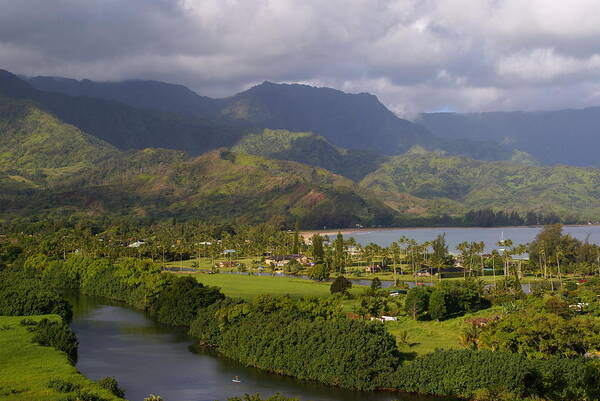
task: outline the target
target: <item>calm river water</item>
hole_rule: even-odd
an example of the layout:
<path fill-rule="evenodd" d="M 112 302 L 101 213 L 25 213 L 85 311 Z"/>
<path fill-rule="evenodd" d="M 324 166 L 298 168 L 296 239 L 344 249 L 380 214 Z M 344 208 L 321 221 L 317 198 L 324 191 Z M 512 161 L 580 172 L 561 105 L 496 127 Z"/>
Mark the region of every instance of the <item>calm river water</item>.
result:
<path fill-rule="evenodd" d="M 99 298 L 83 296 L 71 296 L 75 314 L 72 326 L 80 342 L 77 368 L 89 378 L 96 379 L 106 376 L 115 376 L 126 392 L 126 398 L 131 401 L 141 401 L 150 393 L 161 395 L 166 401 L 223 401 L 230 397 L 259 393 L 265 397 L 278 393 L 299 398 L 303 401 L 387 401 L 393 400 L 412 401 L 442 401 L 447 399 L 435 398 L 395 393 L 370 392 L 354 392 L 298 381 L 291 378 L 274 375 L 256 369 L 246 368 L 230 360 L 208 353 L 194 353 L 189 350 L 193 340 L 182 330 L 158 324 L 140 312 Z M 234 376 L 239 376 L 241 383 L 236 384 L 231 381 Z"/>

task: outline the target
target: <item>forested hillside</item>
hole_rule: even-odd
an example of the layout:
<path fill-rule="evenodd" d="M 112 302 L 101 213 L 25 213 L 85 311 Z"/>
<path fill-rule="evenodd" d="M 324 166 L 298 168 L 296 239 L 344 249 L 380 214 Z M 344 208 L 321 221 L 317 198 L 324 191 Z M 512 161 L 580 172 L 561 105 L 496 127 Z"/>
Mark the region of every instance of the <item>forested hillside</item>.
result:
<path fill-rule="evenodd" d="M 514 150 L 511 162 L 489 162 L 427 151 L 427 147 L 415 146 L 403 155 L 387 156 L 368 150 L 351 150 L 338 146 L 330 137 L 310 132 L 227 126 L 186 114 L 151 110 L 162 106 L 148 101 L 148 109 L 135 108 L 113 100 L 39 91 L 10 73 L 2 72 L 0 90 L 0 214 L 3 219 L 15 217 L 88 215 L 93 216 L 133 216 L 150 219 L 199 219 L 215 223 L 276 221 L 289 226 L 299 219 L 304 227 L 388 226 L 406 224 L 471 224 L 478 221 L 494 224 L 489 211 L 463 218 L 467 212 L 488 209 L 496 211 L 557 215 L 566 222 L 600 221 L 600 170 L 560 166 L 534 166 L 529 155 Z M 350 126 L 353 119 L 341 112 L 350 104 L 358 110 L 368 103 L 384 115 L 385 108 L 370 95 L 350 95 L 326 89 L 266 83 L 225 101 L 230 105 L 217 112 L 231 121 L 238 120 L 248 123 L 287 121 L 291 126 L 323 129 L 326 120 L 336 127 Z M 189 98 L 200 103 L 211 103 L 182 87 L 166 86 L 173 99 Z M 388 131 L 376 131 L 394 119 L 387 116 L 365 137 L 382 146 L 396 146 L 376 136 Z M 143 93 L 161 93 L 165 88 L 162 83 L 136 82 L 129 83 Z M 329 113 L 296 106 L 300 112 L 290 114 L 295 102 L 321 104 Z M 119 84 L 106 94 L 109 87 L 89 85 L 109 97 L 127 92 Z M 497 219 L 499 223 L 526 220 L 517 216 Z M 340 115 L 327 107 L 325 103 L 339 105 Z M 299 95 L 298 99 L 288 102 L 286 97 Z M 81 81 L 68 83 L 80 89 Z M 164 144 L 164 149 L 144 144 Z M 353 142 L 351 129 L 347 141 Z"/>
<path fill-rule="evenodd" d="M 377 169 L 382 162 L 387 161 L 387 157 L 373 152 L 360 150 L 350 150 L 334 146 L 323 137 L 307 132 L 291 132 L 284 130 L 274 130 L 266 129 L 259 133 L 247 135 L 233 147 L 231 151 L 276 159 L 289 160 L 324 168 L 333 172 L 355 180 L 359 180 L 369 173 Z"/>
<path fill-rule="evenodd" d="M 364 178 L 360 184 L 363 188 L 377 192 L 391 205 L 399 194 L 406 193 L 421 199 L 429 200 L 430 213 L 439 213 L 460 214 L 468 210 L 489 208 L 518 211 L 523 213 L 530 210 L 554 212 L 564 216 L 580 216 L 578 218 L 596 220 L 600 214 L 600 170 L 562 166 L 526 166 L 503 162 L 485 162 L 459 157 L 447 157 L 434 153 L 411 153 L 406 155 L 393 157 L 376 171 Z"/>

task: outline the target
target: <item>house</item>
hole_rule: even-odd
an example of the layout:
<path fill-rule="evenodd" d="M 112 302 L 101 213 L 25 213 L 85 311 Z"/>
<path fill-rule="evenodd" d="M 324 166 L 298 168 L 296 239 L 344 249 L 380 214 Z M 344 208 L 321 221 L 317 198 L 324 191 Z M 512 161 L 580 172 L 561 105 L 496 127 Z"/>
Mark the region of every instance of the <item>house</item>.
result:
<path fill-rule="evenodd" d="M 142 240 L 138 240 L 128 245 L 129 248 L 138 248 L 146 243 Z"/>
<path fill-rule="evenodd" d="M 233 268 L 239 265 L 237 264 L 239 263 L 232 261 L 223 261 L 218 263 L 218 267 L 221 268 Z"/>
<path fill-rule="evenodd" d="M 416 276 L 419 277 L 429 277 L 438 275 L 441 273 L 442 275 L 463 273 L 464 269 L 456 267 L 439 268 L 422 265 L 421 268 L 417 271 Z"/>
<path fill-rule="evenodd" d="M 227 256 L 233 256 L 237 251 L 233 249 L 227 249 L 223 251 L 223 254 Z"/>
<path fill-rule="evenodd" d="M 376 320 L 383 322 L 392 321 L 397 321 L 397 317 L 387 316 L 383 316 L 379 317 L 371 317 L 371 319 L 369 319 L 373 321 Z"/>
<path fill-rule="evenodd" d="M 307 257 L 299 254 L 292 254 L 288 255 L 272 255 L 265 258 L 265 264 L 269 265 L 273 265 L 277 267 L 282 267 L 294 260 L 301 264 L 307 264 L 311 261 Z"/>
<path fill-rule="evenodd" d="M 353 246 L 354 247 L 349 247 L 344 251 L 350 256 L 358 256 L 362 254 L 362 252 L 361 248 Z"/>
<path fill-rule="evenodd" d="M 365 267 L 365 272 L 370 273 L 376 273 L 385 271 L 389 271 L 389 266 L 385 265 L 377 264 L 379 265 L 374 265 Z"/>

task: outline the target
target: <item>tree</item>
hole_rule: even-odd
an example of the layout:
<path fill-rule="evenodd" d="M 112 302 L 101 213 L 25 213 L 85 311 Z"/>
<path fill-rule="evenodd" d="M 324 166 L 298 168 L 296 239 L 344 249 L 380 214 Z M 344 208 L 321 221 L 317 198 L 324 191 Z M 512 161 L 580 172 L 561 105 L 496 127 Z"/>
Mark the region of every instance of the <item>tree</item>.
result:
<path fill-rule="evenodd" d="M 292 254 L 298 254 L 300 253 L 299 240 L 299 233 L 300 225 L 298 219 L 296 222 L 292 247 Z"/>
<path fill-rule="evenodd" d="M 352 288 L 352 283 L 347 279 L 343 276 L 338 276 L 332 283 L 330 287 L 330 290 L 331 294 L 340 293 L 347 293 L 350 288 Z"/>
<path fill-rule="evenodd" d="M 324 262 L 325 256 L 323 246 L 323 239 L 320 235 L 316 234 L 312 237 L 313 256 L 315 264 L 319 264 Z"/>
<path fill-rule="evenodd" d="M 333 261 L 334 269 L 340 273 L 343 273 L 344 267 L 344 241 L 343 236 L 339 231 L 334 242 L 334 256 Z"/>
<path fill-rule="evenodd" d="M 446 295 L 442 289 L 435 289 L 431 294 L 429 298 L 429 302 L 428 306 L 429 314 L 432 319 L 443 320 L 448 317 L 448 312 L 446 306 Z"/>
<path fill-rule="evenodd" d="M 392 255 L 393 261 L 393 280 L 395 284 L 397 279 L 396 272 L 397 266 L 399 262 L 400 256 L 400 254 L 402 250 L 398 243 L 394 242 L 390 245 L 389 249 Z M 402 270 L 401 273 L 402 275 Z"/>
<path fill-rule="evenodd" d="M 308 272 L 308 275 L 311 279 L 319 281 L 325 281 L 329 279 L 329 272 L 326 266 L 322 263 L 318 263 L 311 267 Z"/>
<path fill-rule="evenodd" d="M 380 289 L 382 288 L 382 284 L 379 278 L 377 277 L 376 277 L 372 280 L 370 288 L 374 293 Z"/>
<path fill-rule="evenodd" d="M 430 292 L 428 289 L 417 286 L 418 287 L 414 287 L 408 291 L 405 301 L 405 311 L 416 320 L 426 313 L 428 307 Z"/>
<path fill-rule="evenodd" d="M 432 256 L 431 261 L 434 267 L 438 267 L 439 268 L 443 267 L 446 263 L 448 256 L 448 247 L 446 243 L 445 238 L 446 233 L 438 235 L 431 243 L 432 251 Z"/>

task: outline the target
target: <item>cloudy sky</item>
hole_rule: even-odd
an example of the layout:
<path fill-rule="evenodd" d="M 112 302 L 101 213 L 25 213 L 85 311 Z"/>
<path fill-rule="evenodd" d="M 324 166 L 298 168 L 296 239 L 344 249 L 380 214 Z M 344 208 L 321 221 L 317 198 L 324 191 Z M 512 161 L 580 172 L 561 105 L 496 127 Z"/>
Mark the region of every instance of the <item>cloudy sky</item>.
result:
<path fill-rule="evenodd" d="M 0 0 L 0 68 L 27 75 L 53 75 L 100 80 L 118 80 L 132 78 L 154 79 L 184 84 L 204 95 L 226 96 L 265 80 L 280 82 L 299 82 L 332 87 L 351 92 L 372 92 L 397 113 L 444 110 L 471 111 L 524 109 L 537 110 L 600 105 L 600 0 L 295 0 Z"/>

